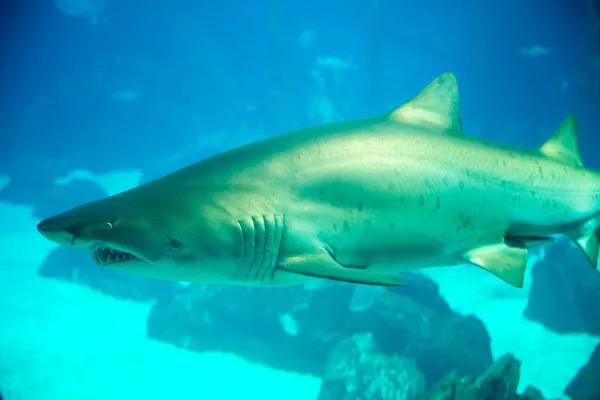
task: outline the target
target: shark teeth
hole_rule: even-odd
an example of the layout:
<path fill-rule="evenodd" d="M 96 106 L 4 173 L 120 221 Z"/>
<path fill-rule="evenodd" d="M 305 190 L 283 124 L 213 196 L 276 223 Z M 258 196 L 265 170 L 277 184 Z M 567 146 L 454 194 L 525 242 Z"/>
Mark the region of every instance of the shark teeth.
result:
<path fill-rule="evenodd" d="M 90 248 L 90 255 L 93 262 L 99 265 L 104 266 L 117 263 L 124 262 L 135 259 L 136 257 L 129 253 L 122 251 L 103 246 L 96 245 L 91 247 Z"/>

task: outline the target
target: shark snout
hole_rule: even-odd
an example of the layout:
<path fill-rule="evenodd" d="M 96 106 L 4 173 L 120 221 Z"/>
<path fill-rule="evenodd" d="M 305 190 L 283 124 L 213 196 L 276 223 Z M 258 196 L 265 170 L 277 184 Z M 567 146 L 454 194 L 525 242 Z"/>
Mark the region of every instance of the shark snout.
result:
<path fill-rule="evenodd" d="M 58 218 L 52 217 L 42 220 L 37 226 L 37 230 L 47 239 L 58 244 L 68 246 L 73 246 L 75 243 L 75 236 L 73 232 L 65 225 L 64 221 Z"/>

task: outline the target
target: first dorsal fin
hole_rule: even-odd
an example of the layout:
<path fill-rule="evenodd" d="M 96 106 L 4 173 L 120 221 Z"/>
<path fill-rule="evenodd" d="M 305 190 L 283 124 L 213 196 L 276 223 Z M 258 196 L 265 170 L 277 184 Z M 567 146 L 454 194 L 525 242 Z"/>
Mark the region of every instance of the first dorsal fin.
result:
<path fill-rule="evenodd" d="M 417 95 L 413 99 L 392 111 L 390 114 L 391 119 L 399 122 L 428 127 L 446 133 L 462 133 L 462 128 L 460 112 L 459 92 L 456 77 L 451 73 L 446 73 L 439 76 Z"/>
<path fill-rule="evenodd" d="M 545 156 L 564 163 L 575 166 L 583 166 L 583 164 L 579 149 L 578 138 L 575 116 L 569 115 L 561 124 L 560 126 L 548 141 L 542 145 L 539 149 Z"/>

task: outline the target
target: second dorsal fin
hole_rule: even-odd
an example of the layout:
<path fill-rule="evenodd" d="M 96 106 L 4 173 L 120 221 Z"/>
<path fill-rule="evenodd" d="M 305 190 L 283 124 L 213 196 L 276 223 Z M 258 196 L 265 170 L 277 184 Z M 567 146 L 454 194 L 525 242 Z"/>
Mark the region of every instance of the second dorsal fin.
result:
<path fill-rule="evenodd" d="M 458 87 L 456 77 L 451 73 L 444 73 L 435 79 L 416 96 L 408 102 L 393 110 L 390 114 L 391 119 L 399 122 L 422 126 L 437 130 L 441 133 L 462 133 L 462 125 L 460 115 L 460 107 Z"/>
<path fill-rule="evenodd" d="M 579 149 L 578 138 L 575 116 L 569 115 L 561 124 L 552 137 L 539 148 L 539 151 L 548 157 L 566 164 L 576 166 L 583 166 L 583 164 Z"/>

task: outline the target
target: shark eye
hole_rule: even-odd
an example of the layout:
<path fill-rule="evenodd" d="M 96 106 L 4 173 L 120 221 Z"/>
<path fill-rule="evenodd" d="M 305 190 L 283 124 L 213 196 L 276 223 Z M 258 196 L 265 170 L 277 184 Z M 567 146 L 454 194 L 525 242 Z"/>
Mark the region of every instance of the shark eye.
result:
<path fill-rule="evenodd" d="M 113 228 L 113 227 L 112 223 L 108 222 L 104 222 L 106 223 L 102 223 L 104 224 L 102 225 L 104 229 L 109 230 Z"/>

